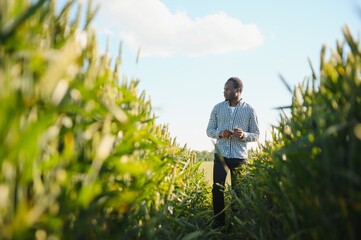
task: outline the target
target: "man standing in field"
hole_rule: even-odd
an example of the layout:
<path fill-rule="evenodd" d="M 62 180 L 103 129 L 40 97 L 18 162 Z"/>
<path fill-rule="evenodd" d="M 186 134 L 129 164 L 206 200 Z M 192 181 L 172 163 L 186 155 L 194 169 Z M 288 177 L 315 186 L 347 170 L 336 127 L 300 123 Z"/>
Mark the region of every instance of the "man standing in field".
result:
<path fill-rule="evenodd" d="M 259 130 L 257 117 L 254 109 L 241 98 L 241 94 L 243 89 L 243 83 L 238 77 L 231 77 L 226 82 L 224 86 L 224 94 L 225 100 L 217 104 L 212 110 L 207 128 L 207 136 L 217 139 L 216 146 L 216 150 L 214 156 L 213 181 L 212 196 L 215 221 L 215 225 L 220 227 L 225 225 L 224 200 L 224 193 L 223 191 L 227 174 L 227 166 L 231 174 L 231 183 L 233 188 L 235 187 L 239 173 L 241 165 L 245 164 L 248 156 L 247 149 L 247 142 L 257 141 L 259 136 Z"/>

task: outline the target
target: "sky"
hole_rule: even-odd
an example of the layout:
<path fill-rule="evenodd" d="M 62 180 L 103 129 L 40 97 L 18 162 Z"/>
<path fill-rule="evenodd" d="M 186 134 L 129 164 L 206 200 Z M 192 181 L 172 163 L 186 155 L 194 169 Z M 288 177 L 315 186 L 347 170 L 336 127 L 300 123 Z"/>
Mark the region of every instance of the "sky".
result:
<path fill-rule="evenodd" d="M 312 75 L 309 60 L 318 75 L 321 46 L 325 44 L 330 53 L 335 48 L 337 40 L 343 41 L 342 28 L 347 24 L 355 38 L 359 38 L 361 19 L 359 8 L 361 1 L 353 0 L 276 0 L 270 1 L 262 0 L 206 0 L 94 0 L 101 7 L 92 24 L 97 33 L 100 52 L 104 51 L 109 40 L 109 53 L 113 58 L 117 57 L 120 41 L 122 45 L 122 57 L 121 74 L 129 79 L 140 79 L 139 90 L 144 90 L 151 100 L 158 124 L 167 124 L 171 135 L 181 147 L 186 144 L 189 149 L 213 151 L 213 140 L 206 135 L 206 129 L 211 111 L 216 104 L 224 100 L 223 95 L 224 84 L 229 77 L 238 76 L 243 82 L 242 98 L 255 108 L 258 117 L 261 141 L 268 137 L 272 125 L 277 125 L 281 114 L 277 107 L 290 105 L 293 96 L 281 81 L 280 74 L 292 88 Z"/>

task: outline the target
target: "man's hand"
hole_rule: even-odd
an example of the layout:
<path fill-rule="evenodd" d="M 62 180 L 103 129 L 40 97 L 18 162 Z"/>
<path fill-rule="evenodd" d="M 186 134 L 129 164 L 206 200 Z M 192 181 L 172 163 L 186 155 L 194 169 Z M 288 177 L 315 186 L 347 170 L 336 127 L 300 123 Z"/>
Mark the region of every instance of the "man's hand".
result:
<path fill-rule="evenodd" d="M 219 135 L 222 139 L 223 138 L 230 139 L 232 137 L 233 133 L 233 131 L 227 129 L 222 131 L 221 131 Z"/>
<path fill-rule="evenodd" d="M 240 128 L 235 128 L 233 132 L 233 136 L 237 138 L 242 139 L 244 134 L 242 129 Z"/>

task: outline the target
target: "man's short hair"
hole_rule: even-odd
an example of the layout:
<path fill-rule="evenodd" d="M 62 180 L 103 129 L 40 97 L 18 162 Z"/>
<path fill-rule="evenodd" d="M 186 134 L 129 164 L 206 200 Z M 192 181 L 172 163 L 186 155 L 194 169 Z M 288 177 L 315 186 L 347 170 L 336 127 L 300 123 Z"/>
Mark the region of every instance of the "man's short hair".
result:
<path fill-rule="evenodd" d="M 243 90 L 243 84 L 241 80 L 237 77 L 232 77 L 228 79 L 227 82 L 229 82 L 229 81 L 233 83 L 234 88 L 240 88 L 240 92 L 244 91 Z"/>

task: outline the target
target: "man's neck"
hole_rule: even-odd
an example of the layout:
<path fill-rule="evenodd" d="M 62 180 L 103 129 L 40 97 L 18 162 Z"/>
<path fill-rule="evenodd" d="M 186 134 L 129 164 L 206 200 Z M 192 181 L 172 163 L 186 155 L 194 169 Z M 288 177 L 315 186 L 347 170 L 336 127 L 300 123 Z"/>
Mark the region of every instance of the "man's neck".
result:
<path fill-rule="evenodd" d="M 237 98 L 239 99 L 229 100 L 229 105 L 233 107 L 236 106 L 241 99 L 242 98 Z"/>

